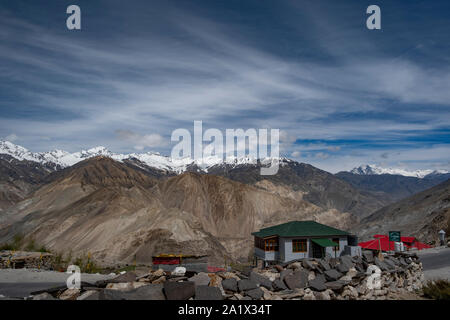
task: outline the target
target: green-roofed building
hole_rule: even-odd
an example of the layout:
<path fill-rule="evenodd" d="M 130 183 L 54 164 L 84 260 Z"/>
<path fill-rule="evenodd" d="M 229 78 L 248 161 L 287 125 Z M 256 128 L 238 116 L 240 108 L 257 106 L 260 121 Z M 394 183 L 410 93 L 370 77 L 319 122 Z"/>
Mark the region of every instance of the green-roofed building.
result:
<path fill-rule="evenodd" d="M 325 225 L 312 221 L 293 221 L 286 223 L 265 228 L 257 232 L 252 233 L 255 241 L 255 258 L 262 260 L 266 263 L 271 262 L 286 262 L 298 259 L 307 258 L 322 258 L 326 255 L 333 257 L 338 257 L 344 254 L 348 254 L 353 255 L 355 250 L 350 247 L 355 246 L 356 238 L 347 232 Z"/>

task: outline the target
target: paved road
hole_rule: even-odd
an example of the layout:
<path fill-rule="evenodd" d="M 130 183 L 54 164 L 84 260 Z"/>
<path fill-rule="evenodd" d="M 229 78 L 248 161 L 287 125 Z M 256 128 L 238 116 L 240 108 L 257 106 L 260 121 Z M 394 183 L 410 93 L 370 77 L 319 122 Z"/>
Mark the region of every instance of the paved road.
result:
<path fill-rule="evenodd" d="M 434 279 L 446 279 L 450 280 L 450 248 L 446 247 L 439 247 L 441 248 L 436 248 L 424 250 L 419 251 L 418 254 L 422 262 L 423 267 L 425 276 L 427 280 Z"/>
<path fill-rule="evenodd" d="M 16 283 L 0 283 L 0 295 L 10 298 L 22 298 L 30 296 L 32 292 L 49 289 L 55 287 L 62 286 L 66 283 L 62 282 L 58 283 L 50 282 L 31 283 L 21 282 Z"/>
<path fill-rule="evenodd" d="M 60 272 L 35 270 L 36 269 L 0 269 L 0 295 L 13 298 L 19 298 L 28 297 L 32 292 L 66 285 L 66 281 L 69 276 L 68 274 Z M 81 274 L 81 281 L 92 283 L 95 283 L 96 281 L 115 277 L 115 275 L 85 274 Z"/>

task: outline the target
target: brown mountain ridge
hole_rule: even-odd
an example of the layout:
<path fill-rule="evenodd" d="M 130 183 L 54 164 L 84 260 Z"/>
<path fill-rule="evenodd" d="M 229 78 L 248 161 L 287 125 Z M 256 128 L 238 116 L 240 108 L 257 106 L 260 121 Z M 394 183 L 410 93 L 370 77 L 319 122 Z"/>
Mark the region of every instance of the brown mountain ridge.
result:
<path fill-rule="evenodd" d="M 246 259 L 252 247 L 251 233 L 261 227 L 296 219 L 312 219 L 343 228 L 349 226 L 352 216 L 335 210 L 325 210 L 301 199 L 281 196 L 280 194 L 213 175 L 189 173 L 157 180 L 125 164 L 103 157 L 95 157 L 50 175 L 51 181 L 35 191 L 32 195 L 6 211 L 0 217 L 0 243 L 10 241 L 14 235 L 19 233 L 56 252 L 79 254 L 90 252 L 98 262 L 105 265 L 123 262 L 130 262 L 136 258 L 138 262 L 149 263 L 152 255 L 163 253 L 208 254 L 212 262 L 220 262 L 226 259 Z"/>

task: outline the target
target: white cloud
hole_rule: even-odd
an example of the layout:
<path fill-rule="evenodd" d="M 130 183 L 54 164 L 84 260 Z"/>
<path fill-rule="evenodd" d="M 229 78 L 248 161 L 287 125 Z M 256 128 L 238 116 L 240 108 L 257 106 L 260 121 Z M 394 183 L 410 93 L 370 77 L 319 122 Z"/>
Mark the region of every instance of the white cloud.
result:
<path fill-rule="evenodd" d="M 171 142 L 160 135 L 155 133 L 142 135 L 133 132 L 128 130 L 116 130 L 116 134 L 119 139 L 124 140 L 134 145 L 134 148 L 138 150 L 142 150 L 146 147 L 153 148 L 157 147 L 166 146 Z"/>
<path fill-rule="evenodd" d="M 6 141 L 14 142 L 18 140 L 19 140 L 19 138 L 16 134 L 12 133 L 13 134 L 10 134 L 7 136 L 5 138 Z"/>

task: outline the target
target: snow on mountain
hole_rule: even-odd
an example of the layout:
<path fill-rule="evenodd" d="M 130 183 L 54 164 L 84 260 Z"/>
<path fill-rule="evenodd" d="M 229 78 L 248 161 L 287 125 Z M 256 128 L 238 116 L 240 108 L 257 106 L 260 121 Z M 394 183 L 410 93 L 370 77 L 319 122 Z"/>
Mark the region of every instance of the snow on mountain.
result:
<path fill-rule="evenodd" d="M 207 172 L 209 168 L 226 163 L 236 166 L 247 164 L 257 164 L 257 159 L 248 156 L 239 158 L 233 157 L 228 157 L 224 160 L 223 158 L 216 156 L 207 157 L 201 160 L 194 160 L 190 158 L 185 158 L 175 159 L 153 152 L 142 153 L 120 154 L 113 153 L 106 148 L 101 146 L 78 152 L 72 153 L 60 150 L 55 150 L 48 152 L 32 152 L 22 147 L 7 141 L 0 141 L 0 154 L 7 154 L 19 160 L 27 160 L 37 162 L 44 164 L 53 164 L 65 168 L 75 164 L 86 159 L 97 156 L 106 156 L 118 161 L 136 159 L 148 166 L 153 168 L 180 173 L 186 171 L 189 166 L 196 165 L 203 171 Z M 275 158 L 268 158 L 261 160 L 262 165 L 272 163 L 278 159 Z M 281 165 L 289 159 L 280 158 Z"/>
<path fill-rule="evenodd" d="M 448 174 L 449 172 L 445 170 L 428 170 L 430 169 L 412 171 L 404 169 L 396 168 L 383 168 L 373 164 L 369 165 L 363 165 L 359 167 L 353 168 L 350 172 L 354 174 L 365 175 L 380 175 L 384 174 L 397 175 L 408 176 L 412 177 L 423 178 L 429 175 L 438 174 Z"/>

